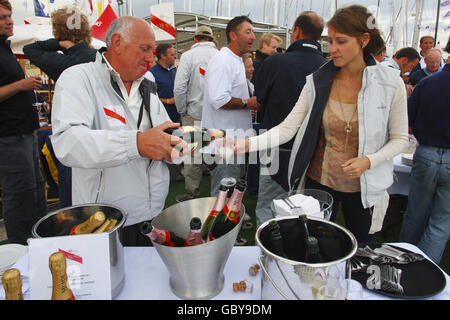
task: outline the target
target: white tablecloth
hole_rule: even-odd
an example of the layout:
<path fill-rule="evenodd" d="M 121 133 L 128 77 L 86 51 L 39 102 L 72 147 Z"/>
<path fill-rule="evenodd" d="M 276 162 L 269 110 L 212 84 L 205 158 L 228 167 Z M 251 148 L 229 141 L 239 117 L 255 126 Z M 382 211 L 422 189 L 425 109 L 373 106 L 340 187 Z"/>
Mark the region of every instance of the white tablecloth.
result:
<path fill-rule="evenodd" d="M 118 300 L 179 300 L 180 298 L 173 294 L 170 288 L 169 281 L 169 273 L 163 262 L 156 251 L 153 247 L 125 247 L 125 283 L 123 289 L 116 298 Z M 225 281 L 223 290 L 216 296 L 211 299 L 230 300 L 261 300 L 261 280 L 262 268 L 256 277 L 249 276 L 248 270 L 250 266 L 258 262 L 258 257 L 261 253 L 259 247 L 234 247 L 226 264 L 224 270 Z M 245 279 L 251 281 L 254 286 L 253 293 L 240 292 L 236 293 L 233 292 L 233 282 L 238 282 Z M 450 277 L 444 272 L 447 283 L 445 289 L 440 293 L 427 299 L 440 300 L 450 300 Z M 369 290 L 364 289 L 363 296 L 363 300 L 389 300 L 392 298 L 374 293 Z M 22 275 L 28 275 L 28 256 L 27 254 L 14 266 L 20 270 Z M 395 243 L 395 245 L 406 249 L 412 251 L 423 254 L 417 247 L 406 243 Z M 2 286 L 0 289 L 0 299 L 5 299 Z M 24 299 L 29 299 L 29 290 L 24 293 Z M 28 288 L 25 283 L 24 290 Z"/>
<path fill-rule="evenodd" d="M 394 182 L 388 190 L 389 195 L 398 194 L 408 196 L 409 190 L 409 177 L 412 167 L 408 165 L 403 164 L 401 160 L 402 158 L 402 153 L 393 158 L 394 164 L 394 175 L 395 173 Z"/>
<path fill-rule="evenodd" d="M 147 300 L 168 300 L 181 299 L 170 290 L 169 279 L 170 275 L 164 263 L 154 247 L 125 247 L 125 284 L 122 290 L 116 298 L 118 300 L 138 300 L 142 299 Z M 261 251 L 258 247 L 245 246 L 247 247 L 234 247 L 224 268 L 224 275 L 225 279 L 222 291 L 211 299 L 230 300 L 261 300 L 261 283 L 259 275 L 251 277 L 248 270 L 251 265 L 258 263 L 258 256 Z M 245 279 L 254 285 L 252 293 L 244 292 L 233 292 L 233 283 L 241 281 Z"/>

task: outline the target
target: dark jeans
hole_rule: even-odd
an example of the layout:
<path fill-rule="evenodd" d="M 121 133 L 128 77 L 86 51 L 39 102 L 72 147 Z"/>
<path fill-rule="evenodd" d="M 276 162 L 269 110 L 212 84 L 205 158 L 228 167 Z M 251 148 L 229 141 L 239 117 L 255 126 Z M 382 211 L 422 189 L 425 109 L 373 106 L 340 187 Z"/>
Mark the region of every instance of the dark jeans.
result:
<path fill-rule="evenodd" d="M 334 222 L 337 216 L 339 204 L 341 204 L 343 211 L 345 226 L 356 238 L 359 243 L 366 243 L 374 241 L 374 236 L 369 234 L 372 218 L 371 212 L 372 208 L 364 208 L 361 201 L 361 192 L 349 193 L 336 191 L 309 178 L 306 179 L 305 189 L 318 189 L 330 193 L 333 198 L 333 202 L 332 213 L 330 221 Z"/>
<path fill-rule="evenodd" d="M 31 235 L 32 226 L 42 217 L 46 214 L 45 184 L 40 170 L 38 154 L 38 147 L 36 133 L 4 137 L 0 137 L 0 183 L 2 190 L 2 206 L 4 221 L 9 242 L 27 245 L 27 240 Z"/>
<path fill-rule="evenodd" d="M 259 180 L 260 166 L 259 155 L 257 151 L 256 153 L 256 157 L 257 163 L 250 163 L 248 164 L 247 173 L 247 184 L 248 194 L 254 196 L 258 196 Z M 254 123 L 253 125 L 253 129 L 258 133 L 262 126 L 262 123 Z"/>
<path fill-rule="evenodd" d="M 57 161 L 58 175 L 58 190 L 61 206 L 62 207 L 70 207 L 72 204 L 72 168 L 64 166 L 61 162 Z"/>

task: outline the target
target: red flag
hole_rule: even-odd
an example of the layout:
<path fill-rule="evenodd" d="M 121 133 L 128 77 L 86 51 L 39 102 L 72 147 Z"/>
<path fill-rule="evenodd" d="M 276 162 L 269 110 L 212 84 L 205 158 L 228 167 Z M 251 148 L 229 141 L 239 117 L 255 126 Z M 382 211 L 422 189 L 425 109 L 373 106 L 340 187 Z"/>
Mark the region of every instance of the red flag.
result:
<path fill-rule="evenodd" d="M 152 14 L 151 13 L 150 17 L 152 24 L 153 24 L 164 31 L 175 37 L 175 29 L 173 26 L 166 22 L 162 20 L 158 17 Z"/>
<path fill-rule="evenodd" d="M 118 18 L 112 7 L 108 4 L 107 6 L 101 15 L 92 27 L 92 33 L 91 33 L 93 37 L 99 40 L 104 41 L 108 29 L 111 23 Z"/>

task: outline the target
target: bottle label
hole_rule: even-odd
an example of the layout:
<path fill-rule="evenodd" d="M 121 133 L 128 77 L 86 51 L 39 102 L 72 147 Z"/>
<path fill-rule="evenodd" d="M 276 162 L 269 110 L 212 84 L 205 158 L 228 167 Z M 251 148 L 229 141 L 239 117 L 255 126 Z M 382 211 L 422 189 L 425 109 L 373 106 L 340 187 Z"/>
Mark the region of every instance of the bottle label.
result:
<path fill-rule="evenodd" d="M 245 192 L 235 189 L 230 199 L 227 204 L 224 208 L 224 212 L 229 220 L 236 224 L 238 223 L 238 218 L 240 214 L 240 210 L 244 193 Z"/>
<path fill-rule="evenodd" d="M 240 214 L 240 211 L 233 211 L 228 208 L 228 206 L 225 206 L 223 210 L 229 220 L 236 224 L 238 223 L 238 218 Z"/>

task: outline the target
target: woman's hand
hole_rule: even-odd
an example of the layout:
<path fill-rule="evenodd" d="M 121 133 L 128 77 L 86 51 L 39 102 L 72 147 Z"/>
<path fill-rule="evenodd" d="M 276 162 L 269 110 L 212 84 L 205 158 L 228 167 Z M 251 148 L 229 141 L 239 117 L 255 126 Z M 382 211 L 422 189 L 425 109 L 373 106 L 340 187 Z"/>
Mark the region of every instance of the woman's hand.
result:
<path fill-rule="evenodd" d="M 371 162 L 370 164 L 370 159 L 367 157 L 356 157 L 358 158 L 354 158 L 350 159 L 341 165 L 342 168 L 345 174 L 350 178 L 355 179 L 359 179 L 359 178 L 366 170 L 370 168 Z"/>
<path fill-rule="evenodd" d="M 235 154 L 247 153 L 249 149 L 249 140 L 247 139 L 243 139 L 241 140 L 234 138 L 229 137 L 229 138 L 218 139 L 217 144 L 218 148 L 224 150 L 230 150 Z"/>

